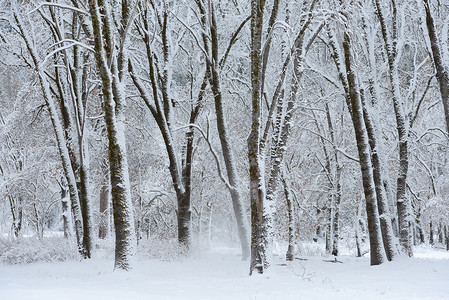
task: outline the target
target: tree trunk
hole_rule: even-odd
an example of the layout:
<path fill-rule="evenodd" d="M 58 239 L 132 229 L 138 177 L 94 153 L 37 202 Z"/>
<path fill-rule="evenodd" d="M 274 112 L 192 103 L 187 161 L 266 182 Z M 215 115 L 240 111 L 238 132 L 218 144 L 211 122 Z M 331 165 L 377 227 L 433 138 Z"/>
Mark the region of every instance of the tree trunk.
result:
<path fill-rule="evenodd" d="M 248 224 L 239 187 L 238 184 L 240 180 L 237 174 L 235 160 L 232 153 L 228 135 L 228 131 L 224 109 L 221 87 L 220 86 L 220 78 L 217 70 L 219 61 L 218 54 L 219 43 L 218 45 L 217 26 L 215 16 L 215 12 L 212 6 L 210 14 L 212 17 L 212 22 L 210 27 L 211 35 L 212 61 L 208 63 L 211 76 L 209 81 L 211 86 L 214 97 L 217 122 L 217 128 L 219 136 L 228 179 L 230 187 L 230 191 L 235 218 L 236 218 L 237 226 L 242 252 L 242 260 L 246 260 L 250 254 L 249 243 Z"/>
<path fill-rule="evenodd" d="M 443 244 L 443 238 L 444 240 L 443 236 L 444 232 L 443 231 L 443 227 L 440 221 L 438 228 L 438 242 L 441 244 Z"/>
<path fill-rule="evenodd" d="M 361 217 L 361 209 L 362 204 L 361 200 L 359 204 L 357 207 L 357 214 L 356 223 L 355 228 L 356 226 L 355 233 L 356 247 L 357 253 L 356 257 L 362 257 L 362 252 L 361 247 L 362 245 L 360 228 L 361 226 L 361 221 L 360 223 Z"/>
<path fill-rule="evenodd" d="M 60 185 L 61 191 L 61 203 L 62 213 L 63 223 L 64 239 L 68 239 L 70 235 L 69 223 L 70 217 L 70 213 L 68 209 L 68 202 L 69 200 L 67 195 L 67 191 L 64 186 Z"/>
<path fill-rule="evenodd" d="M 252 112 L 251 119 L 251 130 L 247 141 L 248 145 L 248 153 L 250 180 L 251 225 L 251 253 L 250 276 L 255 269 L 261 275 L 268 266 L 267 257 L 267 228 L 264 203 L 266 200 L 263 164 L 260 153 L 259 147 L 261 124 L 261 105 L 262 97 L 261 93 L 262 81 L 262 31 L 265 0 L 251 0 L 251 51 L 250 55 L 251 61 Z"/>
<path fill-rule="evenodd" d="M 367 216 L 368 220 L 368 231 L 370 239 L 370 251 L 371 265 L 377 265 L 382 264 L 385 260 L 384 248 L 382 238 L 377 205 L 377 200 L 370 154 L 370 147 L 363 115 L 363 109 L 360 96 L 360 90 L 358 86 L 358 80 L 356 76 L 354 62 L 350 37 L 347 28 L 345 28 L 343 44 L 345 67 L 341 63 L 340 53 L 336 39 L 331 29 L 329 33 L 330 40 L 333 51 L 333 56 L 339 75 L 339 77 L 345 91 L 345 98 L 347 106 L 351 116 L 356 138 L 362 177 L 363 188 L 365 196 Z"/>
<path fill-rule="evenodd" d="M 102 88 L 103 92 L 106 128 L 108 133 L 111 192 L 115 231 L 116 242 L 115 243 L 115 268 L 127 270 L 131 269 L 136 244 L 133 213 L 130 189 L 126 145 L 124 117 L 124 107 L 125 95 L 119 77 L 119 72 L 123 74 L 119 63 L 123 53 L 118 53 L 117 57 L 113 56 L 111 52 L 114 48 L 113 42 L 112 23 L 110 19 L 111 13 L 107 4 L 100 0 L 89 1 L 89 6 L 94 36 L 95 55 L 103 86 Z M 121 43 L 125 43 L 125 36 L 121 35 Z M 130 4 L 123 3 L 122 7 L 126 7 Z M 123 16 L 126 16 L 126 12 L 122 11 Z M 124 22 L 130 21 L 125 18 Z M 102 9 L 100 18 L 100 7 Z M 110 61 L 108 64 L 108 57 Z"/>
<path fill-rule="evenodd" d="M 395 237 L 399 237 L 399 233 L 397 217 L 397 208 L 394 199 L 390 183 L 390 179 L 384 178 L 383 184 L 386 194 L 387 199 L 389 206 L 389 211 L 390 213 L 393 232 Z"/>
<path fill-rule="evenodd" d="M 429 243 L 432 245 L 434 245 L 434 234 L 433 227 L 433 223 L 434 222 L 430 221 L 430 232 L 429 236 L 430 234 Z"/>
<path fill-rule="evenodd" d="M 386 254 L 389 261 L 393 260 L 397 254 L 397 250 L 395 248 L 395 238 L 391 223 L 387 198 L 386 195 L 383 184 L 382 173 L 382 167 L 379 156 L 379 148 L 377 140 L 377 135 L 375 129 L 374 124 L 368 111 L 367 104 L 364 98 L 364 92 L 362 89 L 360 92 L 363 109 L 363 113 L 371 150 L 371 159 L 373 167 L 373 176 L 376 190 L 377 202 L 380 218 L 380 222 L 382 233 L 383 244 L 384 244 Z"/>
<path fill-rule="evenodd" d="M 104 239 L 106 238 L 108 234 L 109 224 L 109 193 L 108 186 L 103 186 L 101 187 L 100 192 L 100 211 L 99 209 L 100 215 L 99 236 L 100 239 Z"/>
<path fill-rule="evenodd" d="M 290 189 L 286 180 L 285 175 L 281 174 L 280 178 L 283 184 L 284 192 L 287 204 L 288 226 L 288 249 L 286 255 L 286 261 L 293 261 L 295 256 L 296 249 L 295 244 L 295 239 L 296 235 L 295 228 L 296 228 L 295 223 L 295 206 L 293 201 L 290 195 Z"/>
<path fill-rule="evenodd" d="M 437 32 L 435 26 L 433 18 L 431 13 L 430 8 L 429 0 L 424 0 L 424 4 L 426 17 L 426 24 L 431 45 L 431 50 L 434 63 L 436 70 L 436 76 L 439 83 L 440 93 L 444 109 L 445 118 L 446 124 L 446 129 L 449 133 L 449 75 L 448 66 L 445 66 L 442 58 L 442 54 L 438 40 Z"/>
<path fill-rule="evenodd" d="M 449 251 L 449 226 L 445 225 L 447 226 L 444 226 L 444 235 L 445 239 L 444 240 L 446 244 L 446 251 Z"/>
<path fill-rule="evenodd" d="M 421 217 L 421 210 L 422 209 L 418 208 L 418 211 L 416 215 L 416 226 L 418 231 L 419 241 L 420 244 L 424 244 L 425 243 L 425 239 L 424 230 Z"/>
<path fill-rule="evenodd" d="M 411 244 L 409 230 L 409 210 L 410 204 L 406 194 L 406 182 L 408 170 L 408 129 L 405 120 L 405 115 L 401 101 L 400 84 L 398 72 L 397 48 L 397 42 L 396 37 L 391 38 L 388 32 L 386 23 L 379 0 L 376 0 L 375 3 L 379 20 L 381 25 L 381 29 L 384 42 L 384 47 L 387 54 L 389 70 L 389 77 L 392 90 L 392 95 L 393 105 L 396 121 L 399 143 L 399 167 L 397 179 L 397 189 L 396 195 L 399 230 L 399 238 L 400 244 L 404 252 L 411 257 L 413 254 Z M 397 24 L 395 20 L 393 23 L 394 31 L 397 32 Z M 395 15 L 396 7 L 392 7 Z M 396 20 L 396 14 L 393 19 Z M 393 6 L 397 4 L 393 3 Z"/>
<path fill-rule="evenodd" d="M 71 164 L 69 152 L 67 148 L 67 142 L 65 138 L 64 131 L 59 118 L 51 92 L 48 80 L 38 55 L 38 52 L 33 43 L 24 26 L 23 22 L 17 12 L 18 11 L 14 11 L 14 18 L 18 26 L 21 35 L 31 56 L 38 75 L 43 96 L 49 113 L 52 126 L 54 131 L 64 173 L 67 180 L 73 215 L 75 225 L 75 229 L 78 247 L 81 254 L 85 255 L 83 236 L 82 218 L 78 193 L 74 171 Z"/>
<path fill-rule="evenodd" d="M 335 136 L 334 128 L 332 120 L 328 103 L 326 103 L 325 106 L 326 113 L 326 117 L 328 125 L 329 132 L 331 139 L 336 169 L 335 176 L 333 184 L 334 194 L 333 196 L 335 200 L 333 204 L 333 214 L 332 231 L 333 235 L 332 250 L 332 255 L 337 256 L 339 251 L 338 247 L 338 243 L 340 238 L 339 231 L 339 219 L 340 205 L 342 193 L 341 179 L 342 167 L 340 163 L 338 154 L 337 143 Z M 324 147 L 324 140 L 323 145 Z M 329 169 L 330 172 L 330 166 Z"/>
<path fill-rule="evenodd" d="M 363 183 L 368 221 L 368 229 L 370 240 L 370 247 L 371 265 L 377 265 L 382 264 L 385 260 L 384 248 L 381 233 L 377 204 L 377 200 L 370 155 L 369 143 L 363 116 L 363 111 L 358 84 L 355 71 L 350 37 L 348 32 L 345 30 L 343 45 L 348 87 L 349 89 L 350 109 L 356 138 Z"/>
<path fill-rule="evenodd" d="M 339 250 L 339 245 L 338 243 L 340 239 L 339 223 L 340 217 L 339 213 L 340 211 L 340 205 L 342 192 L 341 183 L 341 171 L 342 167 L 341 166 L 337 166 L 336 181 L 336 186 L 337 184 L 336 190 L 335 201 L 334 205 L 335 209 L 333 219 L 333 226 L 332 230 L 333 232 L 333 236 L 332 255 L 337 256 L 338 256 Z"/>

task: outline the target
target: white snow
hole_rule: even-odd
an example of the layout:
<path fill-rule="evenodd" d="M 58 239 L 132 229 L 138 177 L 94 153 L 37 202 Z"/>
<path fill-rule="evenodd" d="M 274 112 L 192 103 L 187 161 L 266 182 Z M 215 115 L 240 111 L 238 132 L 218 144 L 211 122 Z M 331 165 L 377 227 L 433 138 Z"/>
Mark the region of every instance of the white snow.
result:
<path fill-rule="evenodd" d="M 283 258 L 277 257 L 267 274 L 248 276 L 248 262 L 241 261 L 237 249 L 217 248 L 197 255 L 197 257 L 171 261 L 141 260 L 131 272 L 113 271 L 113 262 L 107 259 L 97 258 L 87 261 L 72 261 L 52 263 L 36 263 L 32 264 L 0 267 L 0 299 L 6 300 L 13 299 L 59 299 L 233 299 L 365 299 L 449 299 L 449 251 L 424 247 L 416 249 L 414 258 L 401 257 L 395 262 L 373 267 L 369 266 L 369 257 L 358 258 L 347 256 L 338 257 L 342 263 L 324 262 L 331 258 L 319 257 L 307 257 L 284 266 Z"/>

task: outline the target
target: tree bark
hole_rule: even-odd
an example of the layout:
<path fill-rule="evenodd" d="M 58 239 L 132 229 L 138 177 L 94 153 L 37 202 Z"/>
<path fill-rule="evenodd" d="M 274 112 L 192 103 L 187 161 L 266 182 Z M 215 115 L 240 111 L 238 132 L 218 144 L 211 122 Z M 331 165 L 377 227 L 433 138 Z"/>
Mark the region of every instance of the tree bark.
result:
<path fill-rule="evenodd" d="M 445 66 L 442 58 L 442 54 L 439 43 L 437 33 L 432 15 L 430 9 L 430 5 L 429 0 L 424 0 L 424 5 L 426 17 L 426 24 L 431 45 L 431 50 L 434 63 L 436 71 L 436 75 L 439 85 L 440 93 L 444 109 L 445 118 L 446 124 L 446 129 L 449 133 L 449 75 L 448 66 Z"/>
<path fill-rule="evenodd" d="M 345 98 L 349 113 L 350 112 L 355 133 L 362 176 L 363 187 L 365 198 L 368 223 L 368 231 L 370 239 L 370 255 L 371 265 L 378 265 L 383 263 L 386 259 L 384 249 L 379 219 L 376 194 L 371 161 L 369 142 L 363 116 L 363 109 L 360 96 L 360 90 L 358 86 L 358 80 L 356 76 L 350 36 L 346 28 L 344 32 L 343 50 L 345 63 L 343 67 L 338 46 L 332 27 L 329 31 L 330 42 L 333 52 L 333 56 L 339 75 L 339 77 L 345 91 Z"/>
<path fill-rule="evenodd" d="M 261 161 L 259 146 L 261 125 L 261 105 L 262 97 L 261 93 L 262 81 L 262 31 L 265 0 L 251 0 L 251 47 L 250 51 L 251 67 L 252 108 L 251 121 L 251 130 L 247 141 L 248 147 L 248 153 L 250 180 L 251 225 L 251 253 L 250 276 L 255 269 L 261 275 L 268 266 L 267 257 L 267 225 L 264 216 L 264 204 L 266 195 L 264 178 L 263 161 Z"/>
<path fill-rule="evenodd" d="M 38 52 L 33 43 L 24 26 L 22 19 L 14 8 L 14 17 L 22 37 L 30 54 L 36 70 L 40 83 L 43 96 L 49 113 L 52 126 L 54 131 L 64 173 L 67 180 L 71 202 L 71 206 L 74 219 L 76 236 L 79 252 L 83 255 L 85 255 L 83 236 L 82 218 L 78 193 L 74 171 L 72 166 L 63 128 L 60 121 L 50 89 L 49 82 L 39 58 Z"/>
<path fill-rule="evenodd" d="M 210 14 L 212 18 L 210 29 L 211 33 L 211 43 L 212 61 L 208 62 L 209 71 L 211 75 L 209 80 L 212 90 L 214 96 L 217 121 L 217 128 L 219 136 L 228 179 L 230 187 L 229 189 L 231 196 L 235 218 L 236 218 L 238 232 L 242 250 L 242 259 L 245 260 L 250 256 L 248 225 L 247 218 L 245 213 L 240 190 L 238 184 L 240 180 L 237 174 L 235 160 L 232 153 L 228 134 L 228 130 L 225 117 L 223 99 L 220 84 L 220 79 L 218 71 L 218 64 L 219 60 L 218 55 L 218 40 L 217 25 L 215 17 L 215 12 L 212 6 Z"/>
<path fill-rule="evenodd" d="M 430 232 L 429 236 L 430 234 L 429 241 L 430 245 L 434 245 L 434 238 L 433 223 L 434 222 L 430 221 Z"/>
<path fill-rule="evenodd" d="M 377 201 L 380 219 L 380 224 L 382 232 L 382 237 L 388 261 L 390 261 L 394 259 L 397 253 L 394 233 L 392 227 L 388 204 L 383 184 L 382 172 L 382 168 L 378 152 L 379 148 L 377 140 L 377 136 L 371 116 L 368 111 L 367 104 L 364 98 L 364 92 L 362 89 L 360 92 L 363 110 L 363 114 L 369 140 L 371 151 L 371 159 L 373 167 L 373 177 L 376 191 Z"/>
<path fill-rule="evenodd" d="M 342 193 L 341 179 L 342 167 L 338 155 L 338 151 L 335 136 L 334 128 L 331 117 L 328 103 L 326 103 L 325 106 L 327 122 L 332 144 L 336 170 L 335 173 L 335 177 L 333 185 L 334 187 L 334 193 L 333 197 L 336 201 L 333 201 L 333 214 L 332 231 L 333 235 L 332 248 L 332 255 L 338 256 L 339 249 L 338 244 L 340 237 L 339 223 L 340 205 Z"/>
<path fill-rule="evenodd" d="M 381 233 L 375 188 L 371 163 L 369 143 L 363 116 L 363 111 L 357 77 L 354 68 L 352 49 L 349 33 L 345 30 L 343 45 L 347 78 L 349 93 L 349 97 L 351 105 L 351 114 L 356 138 L 363 183 L 368 221 L 368 229 L 370 240 L 370 249 L 371 265 L 377 265 L 382 264 L 385 260 L 384 248 Z"/>
<path fill-rule="evenodd" d="M 113 210 L 116 242 L 115 243 L 115 268 L 127 270 L 131 269 L 136 244 L 133 213 L 130 189 L 126 145 L 124 115 L 125 96 L 119 76 L 122 72 L 123 65 L 118 64 L 123 55 L 120 51 L 116 57 L 112 52 L 114 39 L 112 32 L 112 23 L 110 19 L 111 13 L 107 4 L 101 0 L 91 0 L 89 4 L 89 9 L 92 20 L 96 61 L 100 72 L 104 100 L 105 120 L 108 135 L 109 147 L 108 145 L 109 155 L 111 186 L 111 194 Z M 121 35 L 120 43 L 125 43 L 126 36 Z M 124 1 L 122 6 L 126 9 L 129 4 Z M 122 17 L 127 16 L 126 11 L 122 11 Z M 130 20 L 123 19 L 125 23 Z M 100 6 L 102 16 L 100 18 Z"/>
<path fill-rule="evenodd" d="M 295 214 L 296 214 L 295 210 L 295 206 L 290 194 L 291 194 L 290 189 L 284 174 L 281 173 L 280 179 L 283 184 L 285 198 L 287 203 L 288 227 L 288 249 L 286 255 L 286 261 L 293 261 L 295 256 L 296 249 L 295 245 L 296 233 Z"/>
<path fill-rule="evenodd" d="M 99 236 L 100 239 L 104 239 L 106 238 L 108 234 L 109 224 L 109 193 L 108 186 L 103 186 L 101 187 L 100 192 L 100 207 L 99 211 L 100 215 Z"/>
<path fill-rule="evenodd" d="M 409 210 L 410 204 L 406 194 L 406 184 L 408 169 L 408 130 L 401 101 L 400 84 L 398 72 L 397 49 L 397 43 L 396 36 L 390 37 L 388 32 L 386 23 L 379 0 L 375 0 L 377 13 L 381 26 L 382 35 L 384 42 L 384 47 L 387 54 L 389 70 L 389 77 L 392 90 L 392 98 L 397 127 L 399 148 L 399 168 L 397 178 L 397 189 L 396 195 L 399 230 L 399 238 L 400 244 L 404 252 L 411 257 L 413 253 L 411 245 L 409 230 Z M 397 32 L 396 11 L 395 2 L 393 2 L 393 14 L 394 12 L 393 32 Z"/>

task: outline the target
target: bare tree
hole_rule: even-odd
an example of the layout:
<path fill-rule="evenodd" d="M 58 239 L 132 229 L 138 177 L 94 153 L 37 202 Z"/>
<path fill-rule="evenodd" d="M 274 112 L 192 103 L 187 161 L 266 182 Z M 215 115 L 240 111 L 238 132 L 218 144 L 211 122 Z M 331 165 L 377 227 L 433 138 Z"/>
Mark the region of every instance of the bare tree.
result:
<path fill-rule="evenodd" d="M 435 26 L 435 22 L 431 10 L 431 5 L 429 0 L 423 0 L 424 4 L 427 31 L 430 41 L 431 47 L 431 51 L 436 71 L 436 75 L 439 85 L 440 93 L 444 109 L 447 131 L 449 131 L 449 72 L 448 67 L 445 63 L 443 59 L 443 50 L 439 42 L 437 30 Z"/>
<path fill-rule="evenodd" d="M 371 265 L 377 265 L 382 264 L 385 260 L 385 255 L 381 232 L 375 187 L 370 153 L 370 149 L 368 137 L 363 115 L 363 108 L 360 95 L 360 91 L 356 71 L 350 34 L 347 27 L 343 31 L 343 40 L 344 68 L 341 62 L 340 53 L 334 34 L 335 28 L 330 28 L 330 37 L 333 54 L 342 84 L 345 91 L 346 102 L 351 115 L 356 138 L 364 192 L 365 196 L 367 216 L 368 218 L 368 229 L 370 240 L 370 249 Z"/>
<path fill-rule="evenodd" d="M 382 6 L 379 0 L 375 0 L 377 16 L 380 22 L 382 35 L 384 43 L 384 48 L 387 56 L 389 69 L 389 77 L 392 90 L 392 99 L 396 121 L 399 144 L 399 168 L 397 178 L 397 191 L 396 195 L 399 229 L 399 240 L 404 252 L 411 256 L 413 255 L 409 232 L 410 228 L 409 223 L 409 200 L 406 194 L 406 185 L 409 161 L 408 144 L 409 135 L 408 130 L 408 125 L 405 120 L 405 114 L 402 102 L 398 69 L 399 58 L 398 53 L 398 25 L 397 6 L 396 1 L 392 1 L 392 34 L 390 35 Z"/>
<path fill-rule="evenodd" d="M 111 9 L 109 1 L 99 0 L 89 1 L 89 10 L 92 22 L 96 61 L 100 74 L 104 101 L 105 119 L 109 144 L 108 148 L 109 152 L 111 194 L 114 218 L 115 236 L 115 268 L 127 270 L 132 269 L 132 260 L 135 253 L 136 243 L 132 203 L 131 199 L 127 157 L 124 117 L 125 97 L 123 86 L 126 74 L 127 59 L 126 55 L 128 30 L 132 19 L 132 9 L 134 1 L 123 0 L 118 29 L 118 45 L 115 44 L 115 40 Z"/>

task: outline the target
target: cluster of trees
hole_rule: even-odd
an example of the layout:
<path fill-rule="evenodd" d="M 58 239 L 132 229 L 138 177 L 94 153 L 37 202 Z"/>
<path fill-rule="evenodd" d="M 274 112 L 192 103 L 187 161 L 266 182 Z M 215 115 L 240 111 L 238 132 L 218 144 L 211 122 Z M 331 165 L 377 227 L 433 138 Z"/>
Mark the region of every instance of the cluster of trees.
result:
<path fill-rule="evenodd" d="M 41 238 L 48 223 L 61 218 L 66 238 L 74 234 L 81 255 L 91 257 L 97 235 L 104 239 L 113 228 L 116 248 L 115 268 L 130 269 L 137 242 L 144 236 L 175 237 L 188 250 L 196 237 L 199 243 L 219 227 L 238 236 L 244 260 L 250 257 L 250 272 L 262 273 L 269 265 L 274 242 L 288 241 L 287 260 L 294 260 L 299 239 L 324 239 L 326 251 L 338 256 L 343 231 L 354 239 L 358 255 L 362 255 L 364 231 L 368 234 L 371 265 L 377 265 L 403 254 L 413 256 L 412 245 L 428 240 L 449 244 L 448 162 L 449 93 L 448 2 L 427 0 L 355 1 L 207 0 L 60 0 L 34 1 L 8 0 L 0 2 L 1 91 L 0 96 L 0 195 L 2 203 L 2 226 L 11 228 L 12 235 L 18 237 L 25 224 L 33 227 Z"/>

